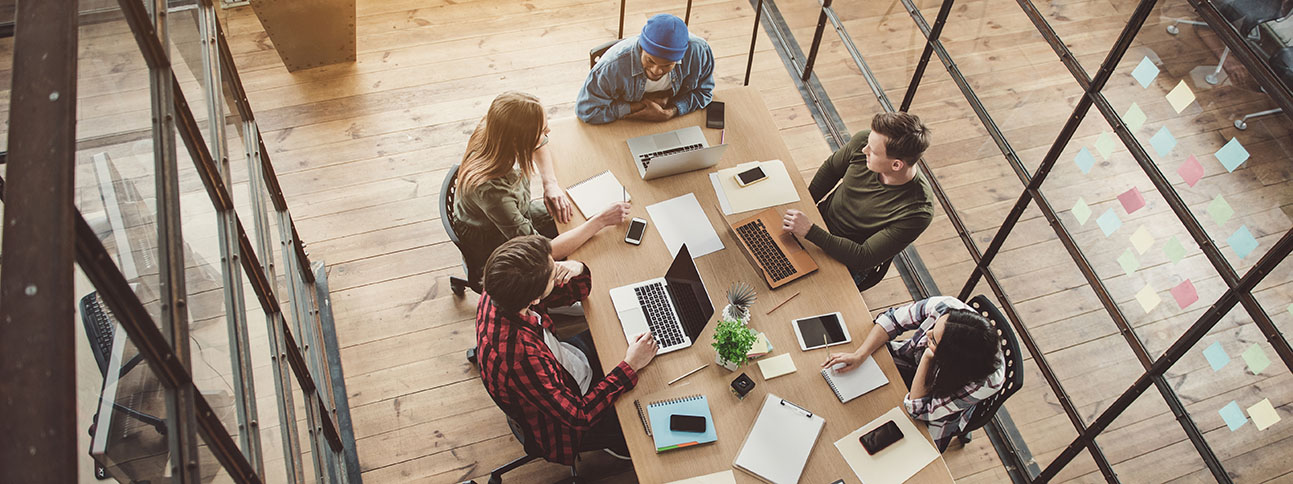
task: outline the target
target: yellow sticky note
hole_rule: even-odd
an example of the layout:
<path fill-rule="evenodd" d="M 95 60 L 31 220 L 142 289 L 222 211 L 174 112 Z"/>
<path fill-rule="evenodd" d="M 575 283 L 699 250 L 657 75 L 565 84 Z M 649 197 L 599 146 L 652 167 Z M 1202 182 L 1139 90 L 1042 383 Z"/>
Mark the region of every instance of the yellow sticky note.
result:
<path fill-rule="evenodd" d="M 1152 236 L 1143 225 L 1132 234 L 1130 241 L 1138 254 L 1144 254 L 1152 245 L 1154 240 Z"/>
<path fill-rule="evenodd" d="M 1136 299 L 1145 311 L 1147 313 L 1151 312 L 1162 300 L 1151 286 L 1147 285 L 1136 294 Z"/>
<path fill-rule="evenodd" d="M 1268 398 L 1267 398 L 1248 408 L 1247 410 L 1250 417 L 1258 430 L 1264 430 L 1277 422 L 1281 420 L 1276 410 Z"/>
<path fill-rule="evenodd" d="M 1165 96 L 1177 114 L 1179 114 L 1195 100 L 1195 96 L 1183 80 Z"/>
<path fill-rule="evenodd" d="M 795 372 L 797 369 L 789 354 L 787 353 L 774 357 L 765 359 L 757 362 L 765 380 L 769 380 L 773 378 Z"/>

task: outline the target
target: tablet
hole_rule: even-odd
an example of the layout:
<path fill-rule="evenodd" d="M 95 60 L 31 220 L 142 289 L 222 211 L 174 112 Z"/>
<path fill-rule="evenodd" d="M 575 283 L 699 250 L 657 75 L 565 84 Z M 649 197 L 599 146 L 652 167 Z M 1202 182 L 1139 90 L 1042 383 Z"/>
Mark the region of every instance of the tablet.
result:
<path fill-rule="evenodd" d="M 846 326 L 839 311 L 820 315 L 807 317 L 793 320 L 792 324 L 801 349 L 805 351 L 823 347 L 849 343 L 851 339 Z"/>

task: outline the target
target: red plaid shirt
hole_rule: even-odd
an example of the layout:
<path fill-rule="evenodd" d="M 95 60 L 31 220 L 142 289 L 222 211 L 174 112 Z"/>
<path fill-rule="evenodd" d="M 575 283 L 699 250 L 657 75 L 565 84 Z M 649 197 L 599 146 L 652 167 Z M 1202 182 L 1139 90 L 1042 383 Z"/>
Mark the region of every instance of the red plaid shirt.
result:
<path fill-rule="evenodd" d="M 637 381 L 637 373 L 623 360 L 601 380 L 594 383 L 587 394 L 581 394 L 573 376 L 561 366 L 544 339 L 542 330 L 554 328 L 546 308 L 570 305 L 586 297 L 591 290 L 591 275 L 586 267 L 585 272 L 565 285 L 556 287 L 550 295 L 530 308 L 539 314 L 506 314 L 492 302 L 487 292 L 479 298 L 477 317 L 477 347 L 481 378 L 487 391 L 503 411 L 517 422 L 525 436 L 527 447 L 539 452 L 546 460 L 567 465 L 573 464 L 584 432 L 596 424 L 618 396 L 634 387 Z"/>

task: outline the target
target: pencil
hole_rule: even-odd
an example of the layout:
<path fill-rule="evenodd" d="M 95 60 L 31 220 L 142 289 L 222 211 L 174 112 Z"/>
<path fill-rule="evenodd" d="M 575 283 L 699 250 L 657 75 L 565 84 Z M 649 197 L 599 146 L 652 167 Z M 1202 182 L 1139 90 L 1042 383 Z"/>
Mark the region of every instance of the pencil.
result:
<path fill-rule="evenodd" d="M 765 315 L 767 315 L 783 306 L 785 304 L 796 297 L 801 293 L 797 292 L 792 295 L 766 312 Z"/>
<path fill-rule="evenodd" d="M 722 131 L 721 129 L 720 140 L 720 144 L 724 144 L 725 142 L 725 129 L 723 129 Z"/>
<path fill-rule="evenodd" d="M 707 367 L 708 363 L 703 365 L 680 376 L 668 382 L 668 385 L 671 385 L 676 382 L 701 370 Z"/>

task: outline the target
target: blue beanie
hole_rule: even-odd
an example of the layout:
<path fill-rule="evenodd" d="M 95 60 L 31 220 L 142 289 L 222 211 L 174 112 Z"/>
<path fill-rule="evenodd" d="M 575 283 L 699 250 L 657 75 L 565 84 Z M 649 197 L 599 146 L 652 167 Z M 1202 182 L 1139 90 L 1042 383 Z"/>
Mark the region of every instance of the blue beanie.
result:
<path fill-rule="evenodd" d="M 645 52 L 651 55 L 675 62 L 680 61 L 683 57 L 689 44 L 689 36 L 686 24 L 678 17 L 668 14 L 658 14 L 648 20 L 639 37 L 639 44 Z"/>

